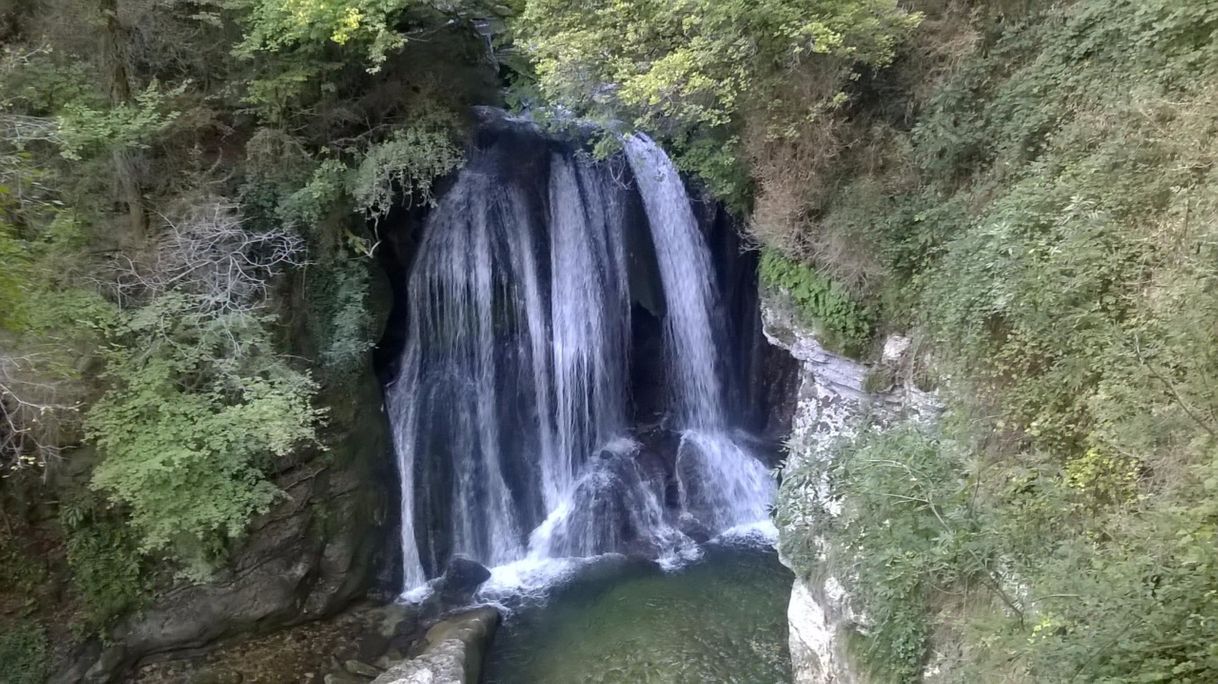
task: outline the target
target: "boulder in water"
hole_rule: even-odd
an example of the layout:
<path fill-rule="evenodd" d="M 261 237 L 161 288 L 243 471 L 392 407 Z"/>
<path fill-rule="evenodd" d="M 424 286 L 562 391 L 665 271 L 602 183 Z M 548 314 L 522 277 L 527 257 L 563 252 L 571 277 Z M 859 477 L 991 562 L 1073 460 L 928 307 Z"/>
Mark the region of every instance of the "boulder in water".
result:
<path fill-rule="evenodd" d="M 490 571 L 483 565 L 473 560 L 459 556 L 454 556 L 449 562 L 444 574 L 435 584 L 435 588 L 441 599 L 445 605 L 461 605 L 470 603 L 480 586 L 491 577 Z"/>

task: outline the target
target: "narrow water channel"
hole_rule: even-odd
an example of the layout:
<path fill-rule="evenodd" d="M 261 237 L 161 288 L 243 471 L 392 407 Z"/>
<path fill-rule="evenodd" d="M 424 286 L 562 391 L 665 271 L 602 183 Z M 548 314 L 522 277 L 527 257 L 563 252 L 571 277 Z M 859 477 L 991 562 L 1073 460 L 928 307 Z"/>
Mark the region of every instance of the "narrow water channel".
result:
<path fill-rule="evenodd" d="M 653 565 L 632 565 L 612 574 L 580 580 L 552 594 L 546 602 L 516 608 L 495 637 L 484 678 L 485 684 L 774 684 L 790 681 L 786 610 L 793 575 L 780 564 L 773 549 L 739 543 L 709 545 L 701 559 L 677 571 L 663 572 Z"/>

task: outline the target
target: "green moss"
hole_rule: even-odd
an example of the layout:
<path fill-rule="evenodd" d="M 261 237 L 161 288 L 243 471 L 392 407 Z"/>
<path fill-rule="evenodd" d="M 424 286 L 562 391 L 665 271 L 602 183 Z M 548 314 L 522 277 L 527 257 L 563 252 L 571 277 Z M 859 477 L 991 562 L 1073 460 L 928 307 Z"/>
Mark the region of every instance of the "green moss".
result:
<path fill-rule="evenodd" d="M 862 354 L 874 332 L 873 312 L 855 301 L 844 289 L 828 278 L 809 267 L 787 259 L 775 251 L 767 250 L 763 254 L 760 266 L 760 277 L 765 286 L 781 290 L 791 297 L 805 321 L 813 327 L 826 348 L 855 356 Z"/>

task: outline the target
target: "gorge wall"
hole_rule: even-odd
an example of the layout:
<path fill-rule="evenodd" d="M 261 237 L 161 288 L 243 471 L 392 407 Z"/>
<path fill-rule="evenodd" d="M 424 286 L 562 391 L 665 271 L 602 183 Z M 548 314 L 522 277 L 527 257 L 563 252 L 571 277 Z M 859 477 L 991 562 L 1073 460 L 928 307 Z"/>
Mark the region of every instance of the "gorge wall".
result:
<path fill-rule="evenodd" d="M 867 364 L 827 351 L 785 293 L 765 292 L 761 305 L 765 336 L 770 343 L 788 352 L 798 365 L 790 406 L 790 429 L 783 472 L 785 476 L 810 463 L 829 465 L 835 444 L 869 424 L 886 424 L 905 417 L 932 422 L 943 409 L 934 395 L 922 391 L 902 379 L 899 369 L 907 362 L 909 339 L 894 335 L 887 338 L 881 360 L 874 364 Z M 789 645 L 795 684 L 849 683 L 869 680 L 851 662 L 847 647 L 850 631 L 866 628 L 866 617 L 853 610 L 850 595 L 836 577 L 800 566 L 784 556 L 784 563 L 797 573 L 788 609 Z M 806 484 L 796 495 L 807 500 L 827 501 L 828 482 L 814 482 Z M 779 527 L 779 547 L 798 542 L 796 526 L 806 521 L 796 520 L 794 525 Z M 886 387 L 873 387 L 869 377 L 882 369 L 895 380 Z"/>
<path fill-rule="evenodd" d="M 329 386 L 329 422 L 323 439 L 327 447 L 303 450 L 276 464 L 274 483 L 285 492 L 279 504 L 253 520 L 245 536 L 236 543 L 229 561 L 207 580 L 168 579 L 139 609 L 109 628 L 103 638 L 91 638 L 64 654 L 50 681 L 68 683 L 116 681 L 147 659 L 184 657 L 200 653 L 231 639 L 261 635 L 336 614 L 372 589 L 381 565 L 391 516 L 391 488 L 383 483 L 393 480 L 389 435 L 378 382 L 369 362 L 355 374 Z M 303 355 L 313 354 L 307 315 L 301 315 L 291 340 Z M 295 312 L 308 312 L 307 304 L 289 293 L 282 304 Z M 377 298 L 381 319 L 388 313 L 387 287 Z"/>

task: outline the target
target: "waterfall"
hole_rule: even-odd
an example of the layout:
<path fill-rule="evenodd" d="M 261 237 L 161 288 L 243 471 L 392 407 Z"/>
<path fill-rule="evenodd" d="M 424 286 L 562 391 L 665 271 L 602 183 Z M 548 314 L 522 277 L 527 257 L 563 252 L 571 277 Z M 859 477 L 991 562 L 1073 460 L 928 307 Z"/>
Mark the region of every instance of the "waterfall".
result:
<path fill-rule="evenodd" d="M 513 355 L 529 357 L 531 372 L 518 374 L 513 380 L 533 389 L 536 406 L 548 410 L 549 396 L 545 376 L 546 329 L 528 217 L 521 198 L 483 173 L 468 173 L 447 193 L 430 218 L 408 286 L 409 335 L 399 376 L 387 397 L 401 477 L 403 563 L 406 587 L 416 586 L 425 580 L 415 527 L 420 458 L 451 460 L 451 506 L 444 511 L 452 517 L 452 550 L 494 564 L 512 561 L 521 554 L 519 517 L 502 473 L 499 402 L 505 399 L 501 367 L 505 360 L 495 352 L 498 328 L 508 323 L 518 341 Z M 428 495 L 444 497 L 446 493 L 434 490 L 435 483 L 427 479 Z"/>
<path fill-rule="evenodd" d="M 730 435 L 716 355 L 721 346 L 714 337 L 722 327 L 715 318 L 720 312 L 713 281 L 712 257 L 699 229 L 679 173 L 662 149 L 642 134 L 626 138 L 626 152 L 646 209 L 659 264 L 668 312 L 665 327 L 669 367 L 675 370 L 676 380 L 672 388 L 682 437 L 677 456 L 677 476 L 680 487 L 682 513 L 714 531 L 765 519 L 767 506 L 774 498 L 774 483 L 762 463 L 742 449 Z"/>
<path fill-rule="evenodd" d="M 404 583 L 409 590 L 440 572 L 448 558 L 460 554 L 494 567 L 518 561 L 629 552 L 661 557 L 693 544 L 682 531 L 692 527 L 709 534 L 764 518 L 775 487 L 762 464 L 732 439 L 732 424 L 726 414 L 718 339 L 722 329 L 710 252 L 700 232 L 679 176 L 662 150 L 643 136 L 626 139 L 627 162 L 595 163 L 522 123 L 510 122 L 505 140 L 480 146 L 426 219 L 405 290 L 407 335 L 397 375 L 386 391 L 400 473 Z M 632 324 L 631 263 L 653 254 L 667 307 L 663 326 L 672 419 L 680 435 L 667 455 L 645 442 L 629 419 Z M 521 140 L 542 150 L 520 159 Z M 649 232 L 633 227 L 648 222 Z"/>
<path fill-rule="evenodd" d="M 551 176 L 549 184 L 552 280 L 552 341 L 557 427 L 553 453 L 545 454 L 546 506 L 553 511 L 570 492 L 582 461 L 593 449 L 622 435 L 626 431 L 625 404 L 630 302 L 626 279 L 626 260 L 619 206 L 607 188 L 612 187 L 593 166 L 577 163 L 572 158 L 556 155 L 551 158 Z"/>

